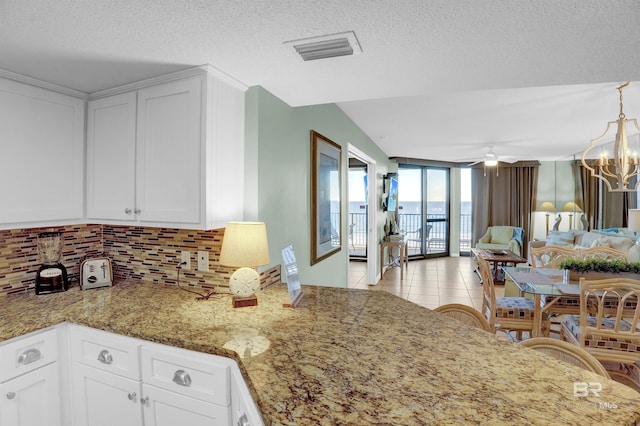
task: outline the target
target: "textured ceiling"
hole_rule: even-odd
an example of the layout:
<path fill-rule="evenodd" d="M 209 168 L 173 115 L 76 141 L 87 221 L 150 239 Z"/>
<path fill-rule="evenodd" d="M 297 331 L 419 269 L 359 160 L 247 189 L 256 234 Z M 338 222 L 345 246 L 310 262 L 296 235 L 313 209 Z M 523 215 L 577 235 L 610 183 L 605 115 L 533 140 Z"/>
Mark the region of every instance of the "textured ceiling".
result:
<path fill-rule="evenodd" d="M 208 62 L 248 85 L 260 85 L 293 106 L 336 102 L 388 155 L 448 160 L 478 159 L 494 144 L 497 155 L 506 159 L 562 159 L 583 149 L 591 139 L 603 133 L 607 121 L 617 118 L 617 84 L 632 79 L 632 84 L 625 92 L 625 111 L 628 117 L 640 117 L 640 9 L 635 1 L 568 0 L 504 1 L 461 0 L 95 0 L 0 0 L 0 68 L 86 92 L 92 92 Z M 354 30 L 364 51 L 360 55 L 308 62 L 301 61 L 284 41 L 341 32 Z"/>

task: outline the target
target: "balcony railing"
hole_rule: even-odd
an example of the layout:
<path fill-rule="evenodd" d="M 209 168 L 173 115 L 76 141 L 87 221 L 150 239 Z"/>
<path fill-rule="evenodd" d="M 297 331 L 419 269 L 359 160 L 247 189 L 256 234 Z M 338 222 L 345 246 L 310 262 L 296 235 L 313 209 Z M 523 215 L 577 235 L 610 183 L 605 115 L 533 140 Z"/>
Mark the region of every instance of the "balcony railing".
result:
<path fill-rule="evenodd" d="M 364 255 L 367 241 L 367 217 L 366 213 L 349 213 L 349 226 L 348 243 L 351 255 Z M 401 232 L 405 234 L 409 241 L 409 254 L 421 254 L 420 234 L 422 226 L 422 215 L 418 214 L 404 214 L 400 213 L 398 216 L 398 226 Z M 444 252 L 446 248 L 447 228 L 448 222 L 444 221 L 438 221 L 438 219 L 446 219 L 446 215 L 440 214 L 427 214 L 427 224 L 432 226 L 427 243 L 427 253 L 433 253 Z M 460 252 L 469 252 L 471 247 L 471 214 L 460 214 Z"/>

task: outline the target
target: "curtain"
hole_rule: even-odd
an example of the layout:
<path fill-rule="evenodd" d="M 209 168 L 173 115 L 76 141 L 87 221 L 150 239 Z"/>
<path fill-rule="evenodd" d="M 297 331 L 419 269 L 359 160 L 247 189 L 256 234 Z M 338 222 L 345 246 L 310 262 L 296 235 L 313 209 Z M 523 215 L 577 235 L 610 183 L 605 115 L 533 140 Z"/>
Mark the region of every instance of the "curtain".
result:
<path fill-rule="evenodd" d="M 486 168 L 482 166 L 472 169 L 472 213 L 473 221 L 472 225 L 473 241 L 478 241 L 483 235 L 489 226 L 506 225 L 524 228 L 523 257 L 527 257 L 527 250 L 532 230 L 532 213 L 536 207 L 536 200 L 539 162 L 520 162 L 506 166 L 500 163 L 498 168 Z"/>
<path fill-rule="evenodd" d="M 591 229 L 601 229 L 627 227 L 628 223 L 628 208 L 636 208 L 637 202 L 637 192 L 611 192 L 607 190 L 605 185 L 598 179 L 591 176 L 590 171 L 582 165 L 581 161 L 574 161 L 572 165 L 574 171 L 576 186 L 576 201 L 582 208 L 589 224 Z M 632 178 L 631 185 L 635 185 L 637 176 Z"/>

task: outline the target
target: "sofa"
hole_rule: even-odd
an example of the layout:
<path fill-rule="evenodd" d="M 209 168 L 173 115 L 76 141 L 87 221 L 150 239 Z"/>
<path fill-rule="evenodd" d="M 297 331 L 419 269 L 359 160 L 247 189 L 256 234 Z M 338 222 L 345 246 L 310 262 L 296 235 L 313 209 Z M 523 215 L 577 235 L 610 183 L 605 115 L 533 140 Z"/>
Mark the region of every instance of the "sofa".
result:
<path fill-rule="evenodd" d="M 594 230 L 590 231 L 580 230 L 558 231 L 550 231 L 546 240 L 529 241 L 529 245 L 528 256 L 529 264 L 532 264 L 531 259 L 531 249 L 548 245 L 558 246 L 571 249 L 581 249 L 597 247 L 607 247 L 628 253 L 628 260 L 631 262 L 640 262 L 640 252 L 636 244 L 635 235 L 631 232 L 625 229 L 616 229 L 615 231 L 611 230 L 601 231 Z M 520 295 L 519 289 L 511 280 L 506 279 L 504 297 L 515 297 Z"/>
<path fill-rule="evenodd" d="M 598 230 L 587 231 L 583 230 L 555 231 L 550 231 L 546 240 L 536 241 L 529 242 L 529 248 L 540 247 L 546 245 L 552 245 L 574 249 L 600 247 L 607 247 L 628 253 L 628 258 L 630 262 L 640 262 L 640 252 L 636 244 L 636 238 L 634 233 L 622 228 L 615 228 L 611 229 L 598 231 Z"/>
<path fill-rule="evenodd" d="M 489 226 L 485 234 L 479 240 L 475 247 L 479 249 L 496 249 L 509 250 L 520 256 L 522 252 L 521 248 L 523 243 L 524 233 L 523 228 L 510 226 Z"/>

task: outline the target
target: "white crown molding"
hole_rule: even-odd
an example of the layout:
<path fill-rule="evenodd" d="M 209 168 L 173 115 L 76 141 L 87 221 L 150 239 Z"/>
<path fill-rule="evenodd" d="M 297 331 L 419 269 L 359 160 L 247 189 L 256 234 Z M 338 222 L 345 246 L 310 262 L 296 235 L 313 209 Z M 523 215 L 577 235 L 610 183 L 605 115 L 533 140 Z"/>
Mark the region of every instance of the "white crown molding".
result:
<path fill-rule="evenodd" d="M 27 76 L 3 69 L 0 69 L 0 77 L 12 80 L 17 82 L 26 84 L 44 89 L 53 91 L 62 94 L 86 100 L 89 96 L 89 94 L 84 92 L 62 86 Z"/>
<path fill-rule="evenodd" d="M 138 81 L 113 88 L 107 89 L 89 94 L 89 98 L 92 100 L 129 92 L 156 85 L 195 76 L 201 76 L 207 73 L 211 74 L 217 78 L 243 91 L 247 90 L 248 86 L 242 83 L 236 79 L 209 64 L 193 67 L 167 74 Z"/>

